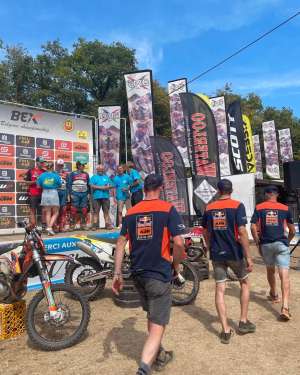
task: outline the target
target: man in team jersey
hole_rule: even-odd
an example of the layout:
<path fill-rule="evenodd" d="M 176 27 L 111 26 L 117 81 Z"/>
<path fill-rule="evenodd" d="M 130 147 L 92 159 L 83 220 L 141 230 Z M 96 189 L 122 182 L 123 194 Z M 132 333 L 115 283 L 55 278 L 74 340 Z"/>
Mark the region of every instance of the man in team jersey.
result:
<path fill-rule="evenodd" d="M 290 292 L 289 271 L 290 258 L 289 243 L 295 235 L 295 229 L 292 216 L 287 206 L 278 202 L 278 187 L 271 185 L 265 188 L 265 194 L 266 200 L 256 206 L 251 222 L 251 232 L 265 263 L 267 271 L 267 278 L 270 288 L 268 299 L 275 303 L 279 303 L 280 299 L 276 287 L 276 282 L 275 267 L 278 267 L 279 276 L 281 281 L 282 303 L 282 307 L 280 316 L 281 320 L 288 321 L 291 317 L 289 309 L 289 296 Z M 288 236 L 285 231 L 287 227 L 289 231 Z"/>
<path fill-rule="evenodd" d="M 253 264 L 250 252 L 248 236 L 246 228 L 247 220 L 244 204 L 231 198 L 232 188 L 231 180 L 223 179 L 218 182 L 219 199 L 207 205 L 203 218 L 204 235 L 212 262 L 216 284 L 215 297 L 215 304 L 222 327 L 222 331 L 220 337 L 222 343 L 229 344 L 233 331 L 228 323 L 224 298 L 227 278 L 227 268 L 230 267 L 239 280 L 241 288 L 240 302 L 241 306 L 241 311 L 238 329 L 239 333 L 243 334 L 255 332 L 256 326 L 248 320 L 249 288 L 248 274 L 253 268 Z"/>
<path fill-rule="evenodd" d="M 160 370 L 170 362 L 173 357 L 173 352 L 164 350 L 161 345 L 162 338 L 170 317 L 171 305 L 171 289 L 172 267 L 177 271 L 184 254 L 184 245 L 182 237 L 185 228 L 178 213 L 172 204 L 159 199 L 163 182 L 162 176 L 151 174 L 146 177 L 144 185 L 145 199 L 128 210 L 124 219 L 120 235 L 117 244 L 115 258 L 115 270 L 112 287 L 114 293 L 118 294 L 123 285 L 121 269 L 125 246 L 128 240 L 130 247 L 131 271 L 135 285 L 140 295 L 143 308 L 147 313 L 148 323 L 148 335 L 143 350 L 140 365 L 136 375 L 146 375 L 150 373 L 152 363 L 156 369 Z M 170 249 L 170 236 L 173 236 L 173 253 L 171 257 Z"/>

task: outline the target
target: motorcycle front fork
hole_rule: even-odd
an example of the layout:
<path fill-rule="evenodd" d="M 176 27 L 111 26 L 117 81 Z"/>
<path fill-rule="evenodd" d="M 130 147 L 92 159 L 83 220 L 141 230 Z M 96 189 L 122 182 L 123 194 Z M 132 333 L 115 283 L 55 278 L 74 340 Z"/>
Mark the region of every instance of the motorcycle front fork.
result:
<path fill-rule="evenodd" d="M 51 281 L 49 276 L 48 271 L 45 265 L 42 261 L 39 253 L 37 250 L 33 250 L 33 258 L 35 262 L 35 264 L 38 269 L 38 271 L 43 289 L 44 294 L 47 301 L 50 317 L 54 317 L 57 315 L 57 311 L 58 309 L 55 302 L 52 292 L 51 287 Z"/>

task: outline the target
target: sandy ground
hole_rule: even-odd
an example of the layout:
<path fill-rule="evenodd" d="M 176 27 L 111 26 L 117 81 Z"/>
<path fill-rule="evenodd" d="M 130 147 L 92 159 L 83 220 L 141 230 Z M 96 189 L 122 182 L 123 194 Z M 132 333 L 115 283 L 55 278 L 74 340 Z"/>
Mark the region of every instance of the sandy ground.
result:
<path fill-rule="evenodd" d="M 266 300 L 267 288 L 264 269 L 259 258 L 256 257 L 255 270 L 251 276 L 252 291 L 249 318 L 257 324 L 257 333 L 240 337 L 236 333 L 229 345 L 222 345 L 218 338 L 220 327 L 218 323 L 214 305 L 214 283 L 212 279 L 201 282 L 200 291 L 197 299 L 193 305 L 173 308 L 171 323 L 168 328 L 164 342 L 165 347 L 174 350 L 176 358 L 163 373 L 176 375 L 209 374 L 238 374 L 261 375 L 276 374 L 295 375 L 300 374 L 300 360 L 299 356 L 300 342 L 300 270 L 291 270 L 291 281 L 292 287 L 291 304 L 292 320 L 287 323 L 277 321 L 280 305 L 273 305 Z M 91 303 L 92 314 L 87 337 L 75 347 L 52 353 L 42 352 L 30 346 L 26 334 L 18 338 L 0 342 L 0 373 L 4 375 L 34 374 L 100 374 L 111 375 L 135 373 L 145 337 L 145 318 L 141 309 L 122 309 L 115 306 L 111 298 L 111 292 L 108 285 L 101 298 Z M 232 282 L 228 284 L 226 299 L 232 326 L 236 329 L 239 316 L 239 288 L 237 282 Z"/>

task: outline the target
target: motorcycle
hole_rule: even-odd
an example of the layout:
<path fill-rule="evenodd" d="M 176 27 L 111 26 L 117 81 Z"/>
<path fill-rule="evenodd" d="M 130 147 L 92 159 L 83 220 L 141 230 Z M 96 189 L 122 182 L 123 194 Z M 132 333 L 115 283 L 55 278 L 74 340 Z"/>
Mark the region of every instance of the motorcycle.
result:
<path fill-rule="evenodd" d="M 74 345 L 80 340 L 87 329 L 90 317 L 90 309 L 88 300 L 77 290 L 73 286 L 61 284 L 51 285 L 51 274 L 47 267 L 52 262 L 68 262 L 68 264 L 76 264 L 76 260 L 67 255 L 57 254 L 47 255 L 40 231 L 35 227 L 31 227 L 26 221 L 18 225 L 25 228 L 25 236 L 24 241 L 11 244 L 0 244 L 0 303 L 11 303 L 22 299 L 26 295 L 28 278 L 32 277 L 39 276 L 42 288 L 32 299 L 29 303 L 26 314 L 26 324 L 28 336 L 32 343 L 44 350 L 59 350 Z"/>
<path fill-rule="evenodd" d="M 94 235 L 78 236 L 77 247 L 84 252 L 87 256 L 81 256 L 76 258 L 77 264 L 71 263 L 67 264 L 65 276 L 65 283 L 79 288 L 84 295 L 90 300 L 95 299 L 103 290 L 106 284 L 107 279 L 112 278 L 114 270 L 114 255 L 116 244 L 116 239 L 100 238 Z M 173 305 L 184 305 L 192 302 L 197 296 L 199 289 L 199 278 L 194 266 L 187 260 L 183 260 L 180 265 L 180 272 L 173 277 L 172 284 L 172 299 Z M 130 278 L 130 261 L 128 255 L 125 254 L 122 273 L 124 278 Z"/>

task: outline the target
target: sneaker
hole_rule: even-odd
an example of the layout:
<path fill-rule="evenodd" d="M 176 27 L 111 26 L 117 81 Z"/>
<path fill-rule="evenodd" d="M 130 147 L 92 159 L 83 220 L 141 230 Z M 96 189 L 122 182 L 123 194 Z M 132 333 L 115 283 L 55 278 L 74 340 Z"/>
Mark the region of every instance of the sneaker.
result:
<path fill-rule="evenodd" d="M 225 344 L 229 344 L 230 340 L 233 335 L 233 331 L 231 328 L 229 332 L 226 332 L 222 331 L 220 335 L 220 339 L 221 343 Z"/>
<path fill-rule="evenodd" d="M 256 331 L 256 325 L 251 322 L 248 320 L 245 322 L 240 321 L 239 323 L 238 332 L 242 334 L 253 333 Z"/>
<path fill-rule="evenodd" d="M 163 349 L 161 349 L 158 354 L 155 361 L 154 360 L 153 366 L 154 370 L 160 372 L 158 371 L 162 371 L 167 365 L 169 363 L 173 360 L 174 356 L 174 355 L 173 351 L 167 351 Z"/>
<path fill-rule="evenodd" d="M 94 224 L 91 228 L 91 231 L 96 231 L 97 230 L 97 226 L 95 225 Z"/>
<path fill-rule="evenodd" d="M 54 236 L 55 234 L 55 232 L 51 229 L 53 228 L 48 228 L 46 229 L 48 236 Z"/>

